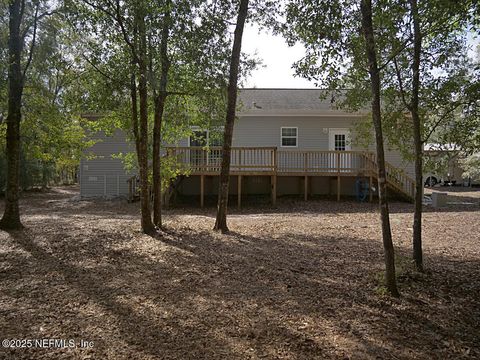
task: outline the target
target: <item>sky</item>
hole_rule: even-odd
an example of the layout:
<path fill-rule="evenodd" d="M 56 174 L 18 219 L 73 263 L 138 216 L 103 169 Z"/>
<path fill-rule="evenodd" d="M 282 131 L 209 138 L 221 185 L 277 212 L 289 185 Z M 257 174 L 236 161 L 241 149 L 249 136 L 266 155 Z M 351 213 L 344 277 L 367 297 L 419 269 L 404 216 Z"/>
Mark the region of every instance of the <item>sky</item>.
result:
<path fill-rule="evenodd" d="M 264 66 L 258 67 L 246 81 L 245 87 L 270 88 L 315 88 L 314 84 L 300 77 L 294 77 L 294 72 L 291 67 L 294 62 L 302 58 L 304 54 L 304 50 L 302 45 L 296 45 L 293 47 L 289 47 L 281 36 L 275 36 L 267 31 L 258 32 L 258 28 L 251 25 L 245 27 L 242 44 L 242 51 L 249 54 L 254 54 L 262 60 Z"/>
<path fill-rule="evenodd" d="M 246 25 L 244 32 L 242 44 L 242 51 L 249 54 L 254 54 L 263 61 L 263 66 L 258 67 L 246 81 L 243 87 L 272 88 L 313 88 L 316 86 L 307 80 L 299 77 L 294 77 L 294 72 L 291 67 L 294 62 L 302 58 L 305 52 L 302 45 L 298 44 L 290 48 L 281 36 L 275 36 L 270 32 L 265 31 L 259 32 L 257 26 Z M 469 55 L 473 58 L 480 47 L 478 38 L 469 33 L 468 42 L 471 48 Z"/>

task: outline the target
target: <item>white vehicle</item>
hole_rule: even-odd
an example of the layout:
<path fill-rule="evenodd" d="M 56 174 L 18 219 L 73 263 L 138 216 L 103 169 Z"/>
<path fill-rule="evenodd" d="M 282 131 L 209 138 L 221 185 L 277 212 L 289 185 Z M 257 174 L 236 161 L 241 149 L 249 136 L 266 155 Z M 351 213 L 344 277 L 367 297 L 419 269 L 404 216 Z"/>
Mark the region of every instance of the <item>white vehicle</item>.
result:
<path fill-rule="evenodd" d="M 428 174 L 424 174 L 424 186 L 428 187 L 432 187 L 442 182 L 442 181 L 441 177 L 437 174 L 431 173 L 426 173 Z"/>

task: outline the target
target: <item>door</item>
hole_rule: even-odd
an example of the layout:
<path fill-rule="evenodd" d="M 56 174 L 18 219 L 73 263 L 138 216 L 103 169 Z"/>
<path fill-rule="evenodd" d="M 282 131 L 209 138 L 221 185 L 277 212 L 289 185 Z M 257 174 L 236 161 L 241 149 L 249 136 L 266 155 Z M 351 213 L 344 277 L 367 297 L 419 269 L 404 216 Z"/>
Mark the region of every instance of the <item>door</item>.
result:
<path fill-rule="evenodd" d="M 329 129 L 329 150 L 332 151 L 339 152 L 350 151 L 351 150 L 350 141 L 350 133 L 349 129 Z M 329 165 L 330 171 L 336 172 L 338 169 L 342 172 L 350 171 L 351 166 L 352 162 L 350 153 L 340 153 L 338 156 L 337 153 L 331 153 L 329 156 Z"/>

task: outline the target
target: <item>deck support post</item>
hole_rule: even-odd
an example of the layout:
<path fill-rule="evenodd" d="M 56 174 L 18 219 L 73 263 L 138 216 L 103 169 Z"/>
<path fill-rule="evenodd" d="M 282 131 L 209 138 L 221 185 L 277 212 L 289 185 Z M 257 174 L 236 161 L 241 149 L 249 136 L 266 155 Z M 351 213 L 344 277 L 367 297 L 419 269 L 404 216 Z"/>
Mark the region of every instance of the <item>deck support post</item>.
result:
<path fill-rule="evenodd" d="M 340 201 L 340 152 L 337 151 L 336 154 L 337 175 L 337 201 Z"/>
<path fill-rule="evenodd" d="M 276 205 L 276 199 L 277 191 L 276 187 L 277 177 L 276 175 L 272 175 L 271 178 L 271 188 L 272 194 L 271 192 L 272 205 Z"/>
<path fill-rule="evenodd" d="M 341 175 L 337 175 L 337 201 L 340 201 L 340 196 L 341 190 L 340 185 L 341 187 L 340 176 Z"/>
<path fill-rule="evenodd" d="M 200 178 L 200 203 L 202 209 L 204 206 L 204 183 L 205 175 L 201 175 Z"/>
<path fill-rule="evenodd" d="M 238 184 L 237 195 L 237 205 L 240 210 L 241 207 L 241 203 L 242 181 L 242 175 L 238 175 L 237 180 Z"/>
<path fill-rule="evenodd" d="M 307 174 L 304 178 L 304 201 L 307 201 L 308 199 L 308 178 Z"/>

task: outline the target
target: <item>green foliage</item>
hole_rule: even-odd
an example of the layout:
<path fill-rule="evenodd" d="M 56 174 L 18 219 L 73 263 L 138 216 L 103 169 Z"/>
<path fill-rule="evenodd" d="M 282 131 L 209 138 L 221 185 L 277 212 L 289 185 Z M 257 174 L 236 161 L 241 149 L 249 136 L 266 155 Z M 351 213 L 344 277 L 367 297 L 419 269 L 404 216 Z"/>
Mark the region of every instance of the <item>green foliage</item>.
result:
<path fill-rule="evenodd" d="M 162 123 L 162 143 L 172 145 L 192 134 L 192 125 L 204 129 L 211 129 L 223 124 L 225 118 L 226 100 L 226 88 L 231 47 L 231 33 L 230 20 L 236 16 L 236 2 L 218 2 L 213 7 L 211 2 L 203 0 L 187 1 L 188 0 L 119 2 L 121 17 L 111 15 L 117 13 L 116 5 L 112 2 L 94 1 L 67 1 L 66 5 L 69 22 L 73 26 L 78 64 L 84 70 L 85 76 L 81 75 L 78 81 L 81 94 L 72 96 L 82 97 L 82 112 L 102 115 L 100 119 L 89 124 L 89 131 L 104 131 L 108 135 L 115 128 L 122 128 L 131 142 L 135 143 L 130 102 L 130 77 L 133 71 L 139 79 L 134 65 L 137 40 L 138 29 L 133 26 L 137 15 L 145 18 L 145 30 L 148 41 L 145 57 L 148 61 L 149 109 L 148 151 L 151 162 L 153 130 L 154 95 L 159 93 L 163 58 L 160 52 L 162 45 L 162 29 L 168 19 L 167 55 L 169 64 L 167 95 Z M 138 164 L 133 154 L 117 154 L 116 158 L 123 159 L 126 169 L 133 170 Z M 257 62 L 244 56 L 241 62 L 241 72 L 244 77 L 255 67 Z M 273 1 L 256 1 L 263 19 L 268 18 L 267 8 L 273 7 Z M 169 178 L 176 175 L 179 170 L 175 168 L 168 169 L 169 161 L 162 161 L 162 173 Z"/>
<path fill-rule="evenodd" d="M 448 170 L 449 157 L 448 157 L 445 152 L 444 154 L 440 154 L 435 156 L 425 156 L 423 166 L 424 172 L 429 172 L 435 174 L 445 174 L 449 171 Z"/>
<path fill-rule="evenodd" d="M 78 166 L 84 148 L 92 144 L 85 140 L 84 128 L 81 119 L 74 115 L 77 108 L 78 99 L 73 102 L 72 92 L 76 91 L 76 83 L 81 72 L 76 66 L 75 59 L 70 50 L 70 34 L 66 26 L 60 8 L 53 14 L 42 8 L 46 12 L 38 26 L 37 35 L 32 60 L 27 73 L 23 99 L 21 130 L 21 161 L 20 165 L 21 179 L 21 188 L 25 189 L 35 186 L 46 186 L 61 179 L 60 174 L 67 172 L 73 174 Z M 6 75 L 7 69 L 2 60 L 0 67 L 0 93 L 6 93 Z M 2 164 L 6 161 L 4 156 L 5 140 L 5 123 L 0 128 L 0 147 L 2 151 L 0 157 Z M 0 117 L 5 116 L 6 108 L 3 94 L 0 101 Z M 5 177 L 4 170 L 6 166 L 1 166 L 0 189 L 4 187 Z M 2 36 L 5 30 L 6 23 L 0 23 L 0 44 L 4 41 Z M 0 57 L 4 57 L 2 46 Z"/>
<path fill-rule="evenodd" d="M 476 154 L 471 155 L 461 161 L 462 166 L 464 170 L 463 177 L 466 178 L 471 178 L 471 179 L 476 181 L 480 180 L 480 154 L 476 152 Z"/>
<path fill-rule="evenodd" d="M 479 66 L 468 57 L 467 35 L 476 5 L 472 1 L 456 2 L 439 0 L 420 2 L 421 31 L 423 35 L 423 51 L 421 55 L 421 69 L 420 110 L 423 141 L 428 141 L 434 135 L 441 132 L 445 141 L 472 139 L 468 134 L 478 134 L 478 93 Z M 353 111 L 364 110 L 371 99 L 363 36 L 360 31 L 361 27 L 357 1 L 347 0 L 319 1 L 309 0 L 292 0 L 287 2 L 283 12 L 284 20 L 275 28 L 285 36 L 291 45 L 300 42 L 306 47 L 306 55 L 293 65 L 298 75 L 315 82 L 317 86 L 334 90 L 336 103 L 342 108 Z M 411 22 L 408 2 L 404 0 L 389 1 L 381 0 L 374 2 L 373 20 L 376 31 L 376 45 L 378 52 L 379 66 L 382 72 L 382 119 L 384 123 L 384 134 L 390 146 L 401 150 L 407 158 L 412 158 L 412 123 L 408 115 L 411 93 L 413 48 Z M 372 120 L 366 119 L 357 132 L 359 137 L 366 136 L 358 143 L 368 143 L 370 136 L 367 131 Z M 478 145 L 480 136 L 476 135 L 466 146 L 471 149 Z"/>

